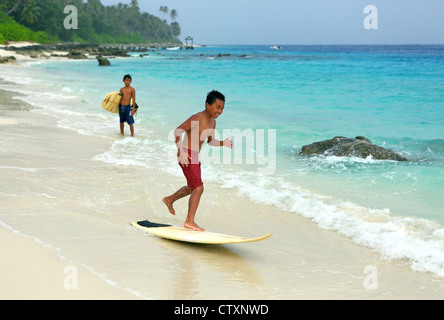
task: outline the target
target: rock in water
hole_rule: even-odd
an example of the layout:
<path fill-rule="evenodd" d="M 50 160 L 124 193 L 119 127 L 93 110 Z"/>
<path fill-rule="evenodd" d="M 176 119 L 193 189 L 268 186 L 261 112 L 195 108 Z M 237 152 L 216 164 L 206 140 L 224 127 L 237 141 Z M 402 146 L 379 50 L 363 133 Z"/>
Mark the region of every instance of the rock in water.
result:
<path fill-rule="evenodd" d="M 376 145 L 372 144 L 370 140 L 362 136 L 358 136 L 355 138 L 349 138 L 338 136 L 332 139 L 313 143 L 302 147 L 300 154 L 308 155 L 317 154 L 327 156 L 350 157 L 368 158 L 370 155 L 373 159 L 380 160 L 408 161 L 408 159 L 392 151 Z"/>
<path fill-rule="evenodd" d="M 98 56 L 96 57 L 99 63 L 99 66 L 111 66 L 111 64 L 108 59 L 101 56 Z"/>

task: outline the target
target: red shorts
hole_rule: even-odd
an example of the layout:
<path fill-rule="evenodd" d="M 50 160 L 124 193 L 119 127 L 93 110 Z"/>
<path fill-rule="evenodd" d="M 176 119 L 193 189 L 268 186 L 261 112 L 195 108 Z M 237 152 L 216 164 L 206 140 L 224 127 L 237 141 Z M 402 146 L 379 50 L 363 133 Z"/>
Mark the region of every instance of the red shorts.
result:
<path fill-rule="evenodd" d="M 191 159 L 188 159 L 189 163 L 188 166 L 183 165 L 179 164 L 187 180 L 187 185 L 192 191 L 199 187 L 203 186 L 203 183 L 201 179 L 201 164 L 198 159 L 199 152 L 193 151 L 191 149 L 184 147 L 183 151 L 187 152 Z"/>

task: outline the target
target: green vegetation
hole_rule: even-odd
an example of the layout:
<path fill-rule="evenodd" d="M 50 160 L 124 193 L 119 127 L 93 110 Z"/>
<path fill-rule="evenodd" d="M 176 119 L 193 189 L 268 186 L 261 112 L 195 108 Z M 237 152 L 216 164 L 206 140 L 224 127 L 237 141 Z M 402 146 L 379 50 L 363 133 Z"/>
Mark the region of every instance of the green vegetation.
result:
<path fill-rule="evenodd" d="M 110 6 L 103 6 L 99 0 L 40 0 L 0 0 L 0 43 L 7 41 L 22 41 L 29 40 L 41 43 L 56 42 L 60 41 L 67 42 L 96 43 L 101 44 L 124 43 L 146 43 L 163 42 L 180 43 L 178 37 L 181 31 L 179 23 L 175 21 L 178 16 L 176 9 L 169 11 L 167 7 L 162 7 L 162 12 L 165 16 L 169 13 L 171 23 L 145 12 L 141 12 L 137 0 L 132 0 L 130 4 L 121 4 Z M 72 11 L 64 11 L 67 5 L 75 6 L 77 10 L 77 29 L 65 27 L 64 21 L 72 15 Z"/>
<path fill-rule="evenodd" d="M 40 43 L 49 43 L 49 38 L 47 33 L 41 31 L 35 32 L 19 24 L 11 18 L 4 13 L 0 11 L 0 44 L 3 44 L 7 41 L 32 41 Z"/>

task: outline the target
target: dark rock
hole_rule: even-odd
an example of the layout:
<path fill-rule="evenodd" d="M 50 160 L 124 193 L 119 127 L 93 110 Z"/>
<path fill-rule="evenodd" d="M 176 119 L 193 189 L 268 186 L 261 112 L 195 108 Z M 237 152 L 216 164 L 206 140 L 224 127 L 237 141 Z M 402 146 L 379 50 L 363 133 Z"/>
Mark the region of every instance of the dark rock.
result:
<path fill-rule="evenodd" d="M 308 155 L 317 154 L 327 156 L 350 157 L 368 158 L 370 155 L 373 159 L 380 160 L 409 161 L 404 157 L 399 155 L 391 150 L 372 144 L 370 140 L 362 136 L 358 136 L 355 138 L 349 138 L 338 136 L 332 139 L 313 143 L 302 147 L 300 154 Z"/>
<path fill-rule="evenodd" d="M 124 49 L 120 47 L 106 47 L 95 44 L 64 43 L 61 44 L 52 44 L 42 45 L 38 44 L 29 46 L 22 47 L 18 47 L 10 46 L 3 48 L 6 50 L 16 51 L 16 53 L 31 56 L 29 55 L 33 55 L 42 54 L 43 51 L 66 51 L 70 53 L 64 57 L 71 59 L 87 59 L 87 54 L 92 55 L 113 56 L 124 57 L 128 57 L 128 50 Z"/>
<path fill-rule="evenodd" d="M 80 51 L 70 51 L 67 57 L 70 59 L 88 59 L 84 52 Z"/>
<path fill-rule="evenodd" d="M 59 54 L 51 53 L 50 56 L 53 57 L 60 57 L 67 58 L 68 56 L 69 55 Z"/>
<path fill-rule="evenodd" d="M 0 64 L 4 64 L 14 62 L 16 62 L 16 58 L 14 56 L 11 56 L 7 57 L 0 57 Z"/>
<path fill-rule="evenodd" d="M 98 60 L 99 64 L 99 66 L 111 66 L 111 64 L 108 59 L 101 56 L 97 56 L 96 59 Z"/>
<path fill-rule="evenodd" d="M 112 56 L 125 57 L 129 57 L 128 52 L 127 50 L 118 48 L 114 48 L 110 47 L 110 48 L 101 47 L 95 52 L 99 52 L 100 55 L 105 56 Z"/>

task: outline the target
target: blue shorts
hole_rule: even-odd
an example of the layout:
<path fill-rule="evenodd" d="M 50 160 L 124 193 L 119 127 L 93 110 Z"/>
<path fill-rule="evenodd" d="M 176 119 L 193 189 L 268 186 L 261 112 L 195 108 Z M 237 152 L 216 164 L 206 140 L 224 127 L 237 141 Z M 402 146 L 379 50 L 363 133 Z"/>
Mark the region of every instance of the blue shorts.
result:
<path fill-rule="evenodd" d="M 131 105 L 124 106 L 120 105 L 119 104 L 119 109 L 120 123 L 122 123 L 127 122 L 129 126 L 135 123 L 134 118 L 131 114 L 132 110 L 132 109 Z"/>

